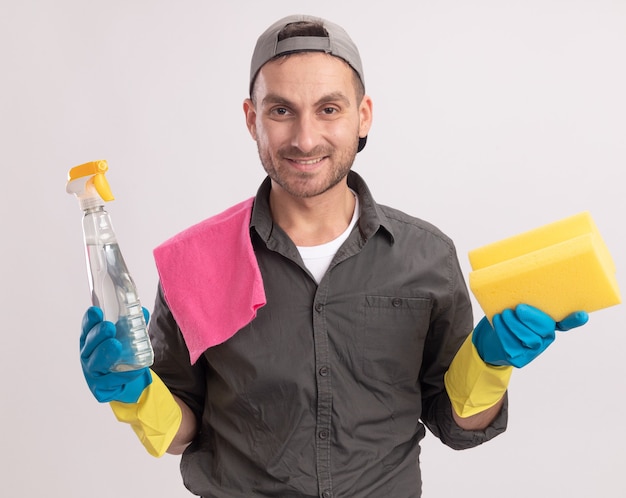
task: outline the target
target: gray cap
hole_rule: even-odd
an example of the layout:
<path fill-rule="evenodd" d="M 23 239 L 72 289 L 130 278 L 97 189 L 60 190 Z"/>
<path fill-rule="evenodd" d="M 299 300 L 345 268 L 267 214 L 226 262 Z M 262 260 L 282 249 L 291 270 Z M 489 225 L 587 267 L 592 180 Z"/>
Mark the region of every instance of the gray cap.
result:
<path fill-rule="evenodd" d="M 345 30 L 338 25 L 321 18 L 307 15 L 291 15 L 280 20 L 271 25 L 258 39 L 252 57 L 250 71 L 250 90 L 259 70 L 265 64 L 276 57 L 292 53 L 312 51 L 324 52 L 340 58 L 349 64 L 358 74 L 363 85 L 365 80 L 361 60 L 358 49 Z M 285 26 L 297 22 L 314 22 L 321 23 L 327 32 L 329 36 L 300 36 L 288 38 L 278 41 L 278 34 Z M 366 137 L 360 139 L 359 152 L 365 145 Z"/>

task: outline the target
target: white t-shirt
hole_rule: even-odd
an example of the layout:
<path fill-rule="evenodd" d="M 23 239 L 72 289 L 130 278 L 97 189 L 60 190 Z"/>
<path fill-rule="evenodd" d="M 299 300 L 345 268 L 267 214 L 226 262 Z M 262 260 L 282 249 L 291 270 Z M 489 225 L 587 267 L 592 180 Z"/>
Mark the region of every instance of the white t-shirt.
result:
<path fill-rule="evenodd" d="M 348 237 L 359 217 L 360 211 L 358 197 L 354 191 L 355 201 L 355 206 L 352 218 L 349 225 L 344 232 L 335 239 L 324 244 L 313 246 L 296 246 L 307 268 L 311 272 L 317 283 L 319 283 L 327 270 L 335 254 L 339 248 Z"/>

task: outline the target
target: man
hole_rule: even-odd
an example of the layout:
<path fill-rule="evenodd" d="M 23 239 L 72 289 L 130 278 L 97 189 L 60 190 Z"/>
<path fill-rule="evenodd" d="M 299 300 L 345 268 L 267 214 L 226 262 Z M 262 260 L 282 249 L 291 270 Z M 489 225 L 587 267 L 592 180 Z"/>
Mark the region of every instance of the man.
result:
<path fill-rule="evenodd" d="M 580 311 L 558 324 L 539 310 L 522 304 L 474 327 L 470 302 L 452 241 L 431 224 L 375 202 L 362 178 L 350 170 L 356 155 L 364 147 L 372 121 L 372 99 L 365 94 L 363 69 L 357 48 L 342 28 L 323 19 L 294 15 L 276 22 L 259 37 L 252 59 L 249 97 L 243 104 L 246 122 L 268 176 L 255 197 L 174 237 L 154 251 L 161 282 L 149 328 L 156 356 L 153 368 L 119 374 L 108 372 L 115 359 L 115 329 L 96 308 L 89 308 L 82 325 L 81 359 L 88 384 L 100 402 L 110 402 L 117 417 L 131 425 L 150 454 L 182 453 L 181 470 L 187 488 L 203 497 L 420 497 L 419 444 L 426 426 L 451 448 L 464 449 L 486 442 L 505 430 L 507 417 L 506 389 L 511 370 L 530 362 L 554 340 L 555 330 L 582 325 L 588 316 Z"/>

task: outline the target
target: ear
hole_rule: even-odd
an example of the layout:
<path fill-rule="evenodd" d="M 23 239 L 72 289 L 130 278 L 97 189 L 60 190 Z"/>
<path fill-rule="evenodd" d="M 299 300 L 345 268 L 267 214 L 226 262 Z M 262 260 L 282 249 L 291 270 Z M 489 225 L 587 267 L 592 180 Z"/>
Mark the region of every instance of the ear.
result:
<path fill-rule="evenodd" d="M 243 108 L 245 116 L 246 121 L 246 125 L 250 134 L 252 138 L 256 141 L 256 112 L 255 107 L 251 99 L 248 98 L 243 101 Z"/>
<path fill-rule="evenodd" d="M 373 118 L 373 106 L 372 99 L 368 95 L 364 95 L 359 107 L 360 122 L 359 131 L 359 137 L 363 138 L 367 136 L 371 127 Z"/>

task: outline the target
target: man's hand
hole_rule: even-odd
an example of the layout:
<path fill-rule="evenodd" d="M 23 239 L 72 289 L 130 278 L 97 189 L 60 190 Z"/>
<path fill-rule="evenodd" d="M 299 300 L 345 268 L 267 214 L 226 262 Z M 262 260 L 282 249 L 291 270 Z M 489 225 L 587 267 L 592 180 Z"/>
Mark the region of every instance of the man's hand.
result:
<path fill-rule="evenodd" d="M 93 394 L 99 402 L 121 401 L 127 403 L 136 403 L 143 391 L 152 381 L 151 371 L 147 367 L 137 370 L 121 372 L 110 371 L 121 357 L 122 345 L 115 337 L 116 333 L 115 325 L 111 322 L 103 320 L 103 311 L 97 307 L 89 307 L 83 318 L 80 342 L 80 356 L 81 364 L 86 381 Z M 147 311 L 144 307 L 144 314 L 147 324 L 149 317 Z"/>
<path fill-rule="evenodd" d="M 534 307 L 524 304 L 520 304 L 514 310 L 508 309 L 499 314 L 493 315 L 493 327 L 485 316 L 478 324 L 474 330 L 472 340 L 480 357 L 488 364 L 499 366 L 512 366 L 520 368 L 528 364 L 543 352 L 555 339 L 557 330 L 564 331 L 584 325 L 588 320 L 588 314 L 583 311 L 572 313 L 560 322 L 555 322 L 549 315 Z"/>

